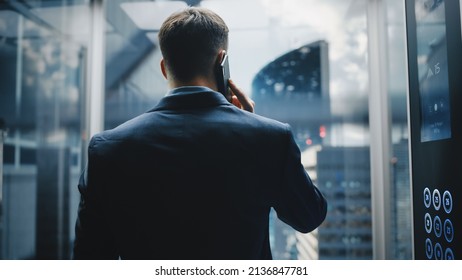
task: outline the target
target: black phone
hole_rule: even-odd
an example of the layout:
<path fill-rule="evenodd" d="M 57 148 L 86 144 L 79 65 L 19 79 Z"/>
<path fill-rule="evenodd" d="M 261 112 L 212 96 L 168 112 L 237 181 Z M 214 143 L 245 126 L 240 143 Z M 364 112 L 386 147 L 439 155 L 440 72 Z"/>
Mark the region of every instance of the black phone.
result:
<path fill-rule="evenodd" d="M 216 73 L 216 77 L 217 81 L 218 91 L 224 95 L 229 102 L 231 99 L 231 94 L 229 88 L 228 81 L 230 78 L 229 62 L 229 58 L 227 54 L 225 54 L 220 64 L 218 65 Z"/>

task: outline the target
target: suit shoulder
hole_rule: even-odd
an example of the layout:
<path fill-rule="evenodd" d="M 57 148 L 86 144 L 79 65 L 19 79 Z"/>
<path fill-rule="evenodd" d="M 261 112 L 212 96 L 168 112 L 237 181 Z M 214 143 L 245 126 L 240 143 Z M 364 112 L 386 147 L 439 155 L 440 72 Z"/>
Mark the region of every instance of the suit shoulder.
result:
<path fill-rule="evenodd" d="M 285 132 L 283 133 L 288 133 L 292 130 L 289 124 L 281 122 L 277 120 L 266 117 L 255 113 L 251 113 L 246 111 L 241 110 L 243 114 L 245 114 L 247 118 L 253 121 L 259 126 L 266 128 L 272 129 L 276 131 Z"/>
<path fill-rule="evenodd" d="M 99 141 L 122 141 L 127 139 L 134 135 L 137 132 L 142 131 L 141 127 L 147 124 L 147 113 L 144 113 L 125 122 L 111 129 L 106 130 L 96 134 L 92 137 L 92 141 L 98 142 Z"/>

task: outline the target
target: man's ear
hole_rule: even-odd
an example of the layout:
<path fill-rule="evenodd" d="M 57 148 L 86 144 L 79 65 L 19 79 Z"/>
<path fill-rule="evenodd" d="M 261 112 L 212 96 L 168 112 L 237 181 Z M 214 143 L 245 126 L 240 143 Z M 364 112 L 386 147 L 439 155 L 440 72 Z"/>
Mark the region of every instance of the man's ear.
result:
<path fill-rule="evenodd" d="M 165 78 L 166 79 L 168 80 L 167 70 L 166 68 L 164 59 L 162 58 L 160 62 L 161 71 L 162 73 Z"/>
<path fill-rule="evenodd" d="M 217 65 L 221 64 L 221 61 L 222 63 L 224 57 L 226 54 L 226 50 L 222 49 L 223 50 L 220 50 L 217 57 L 217 62 L 216 60 Z"/>

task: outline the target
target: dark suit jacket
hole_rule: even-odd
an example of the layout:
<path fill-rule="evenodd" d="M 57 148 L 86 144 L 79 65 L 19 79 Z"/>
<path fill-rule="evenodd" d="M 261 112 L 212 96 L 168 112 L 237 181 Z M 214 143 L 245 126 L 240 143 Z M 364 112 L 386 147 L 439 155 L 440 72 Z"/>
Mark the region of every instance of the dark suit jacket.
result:
<path fill-rule="evenodd" d="M 268 228 L 268 216 L 271 206 L 275 209 L 280 219 L 298 231 L 308 232 L 319 226 L 326 216 L 326 200 L 312 182 L 300 162 L 300 151 L 295 143 L 289 126 L 239 109 L 228 102 L 221 94 L 204 87 L 187 87 L 174 90 L 161 100 L 155 108 L 113 129 L 95 135 L 90 142 L 88 154 L 88 166 L 81 178 L 79 188 L 81 194 L 74 247 L 74 259 L 215 259 L 271 259 Z"/>

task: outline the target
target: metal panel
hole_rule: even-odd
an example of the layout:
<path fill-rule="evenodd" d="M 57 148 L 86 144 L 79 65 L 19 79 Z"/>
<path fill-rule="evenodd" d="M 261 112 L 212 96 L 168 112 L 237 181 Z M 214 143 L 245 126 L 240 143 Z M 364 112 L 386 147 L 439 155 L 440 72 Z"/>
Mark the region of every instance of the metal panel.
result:
<path fill-rule="evenodd" d="M 369 83 L 369 113 L 371 168 L 371 194 L 373 238 L 373 255 L 374 259 L 385 259 L 389 258 L 389 251 L 390 243 L 389 239 L 390 211 L 390 167 L 391 151 L 390 112 L 387 85 L 387 40 L 386 17 L 386 3 L 382 0 L 368 0 L 367 5 L 368 31 Z"/>
<path fill-rule="evenodd" d="M 88 55 L 87 74 L 86 78 L 87 82 L 86 103 L 87 112 L 85 125 L 86 129 L 86 139 L 89 140 L 91 136 L 103 130 L 104 116 L 104 80 L 105 75 L 104 71 L 105 45 L 104 47 L 105 35 L 105 28 L 106 24 L 105 19 L 105 14 L 104 1 L 100 0 L 94 0 L 90 2 L 91 14 L 91 36 L 89 46 Z"/>

